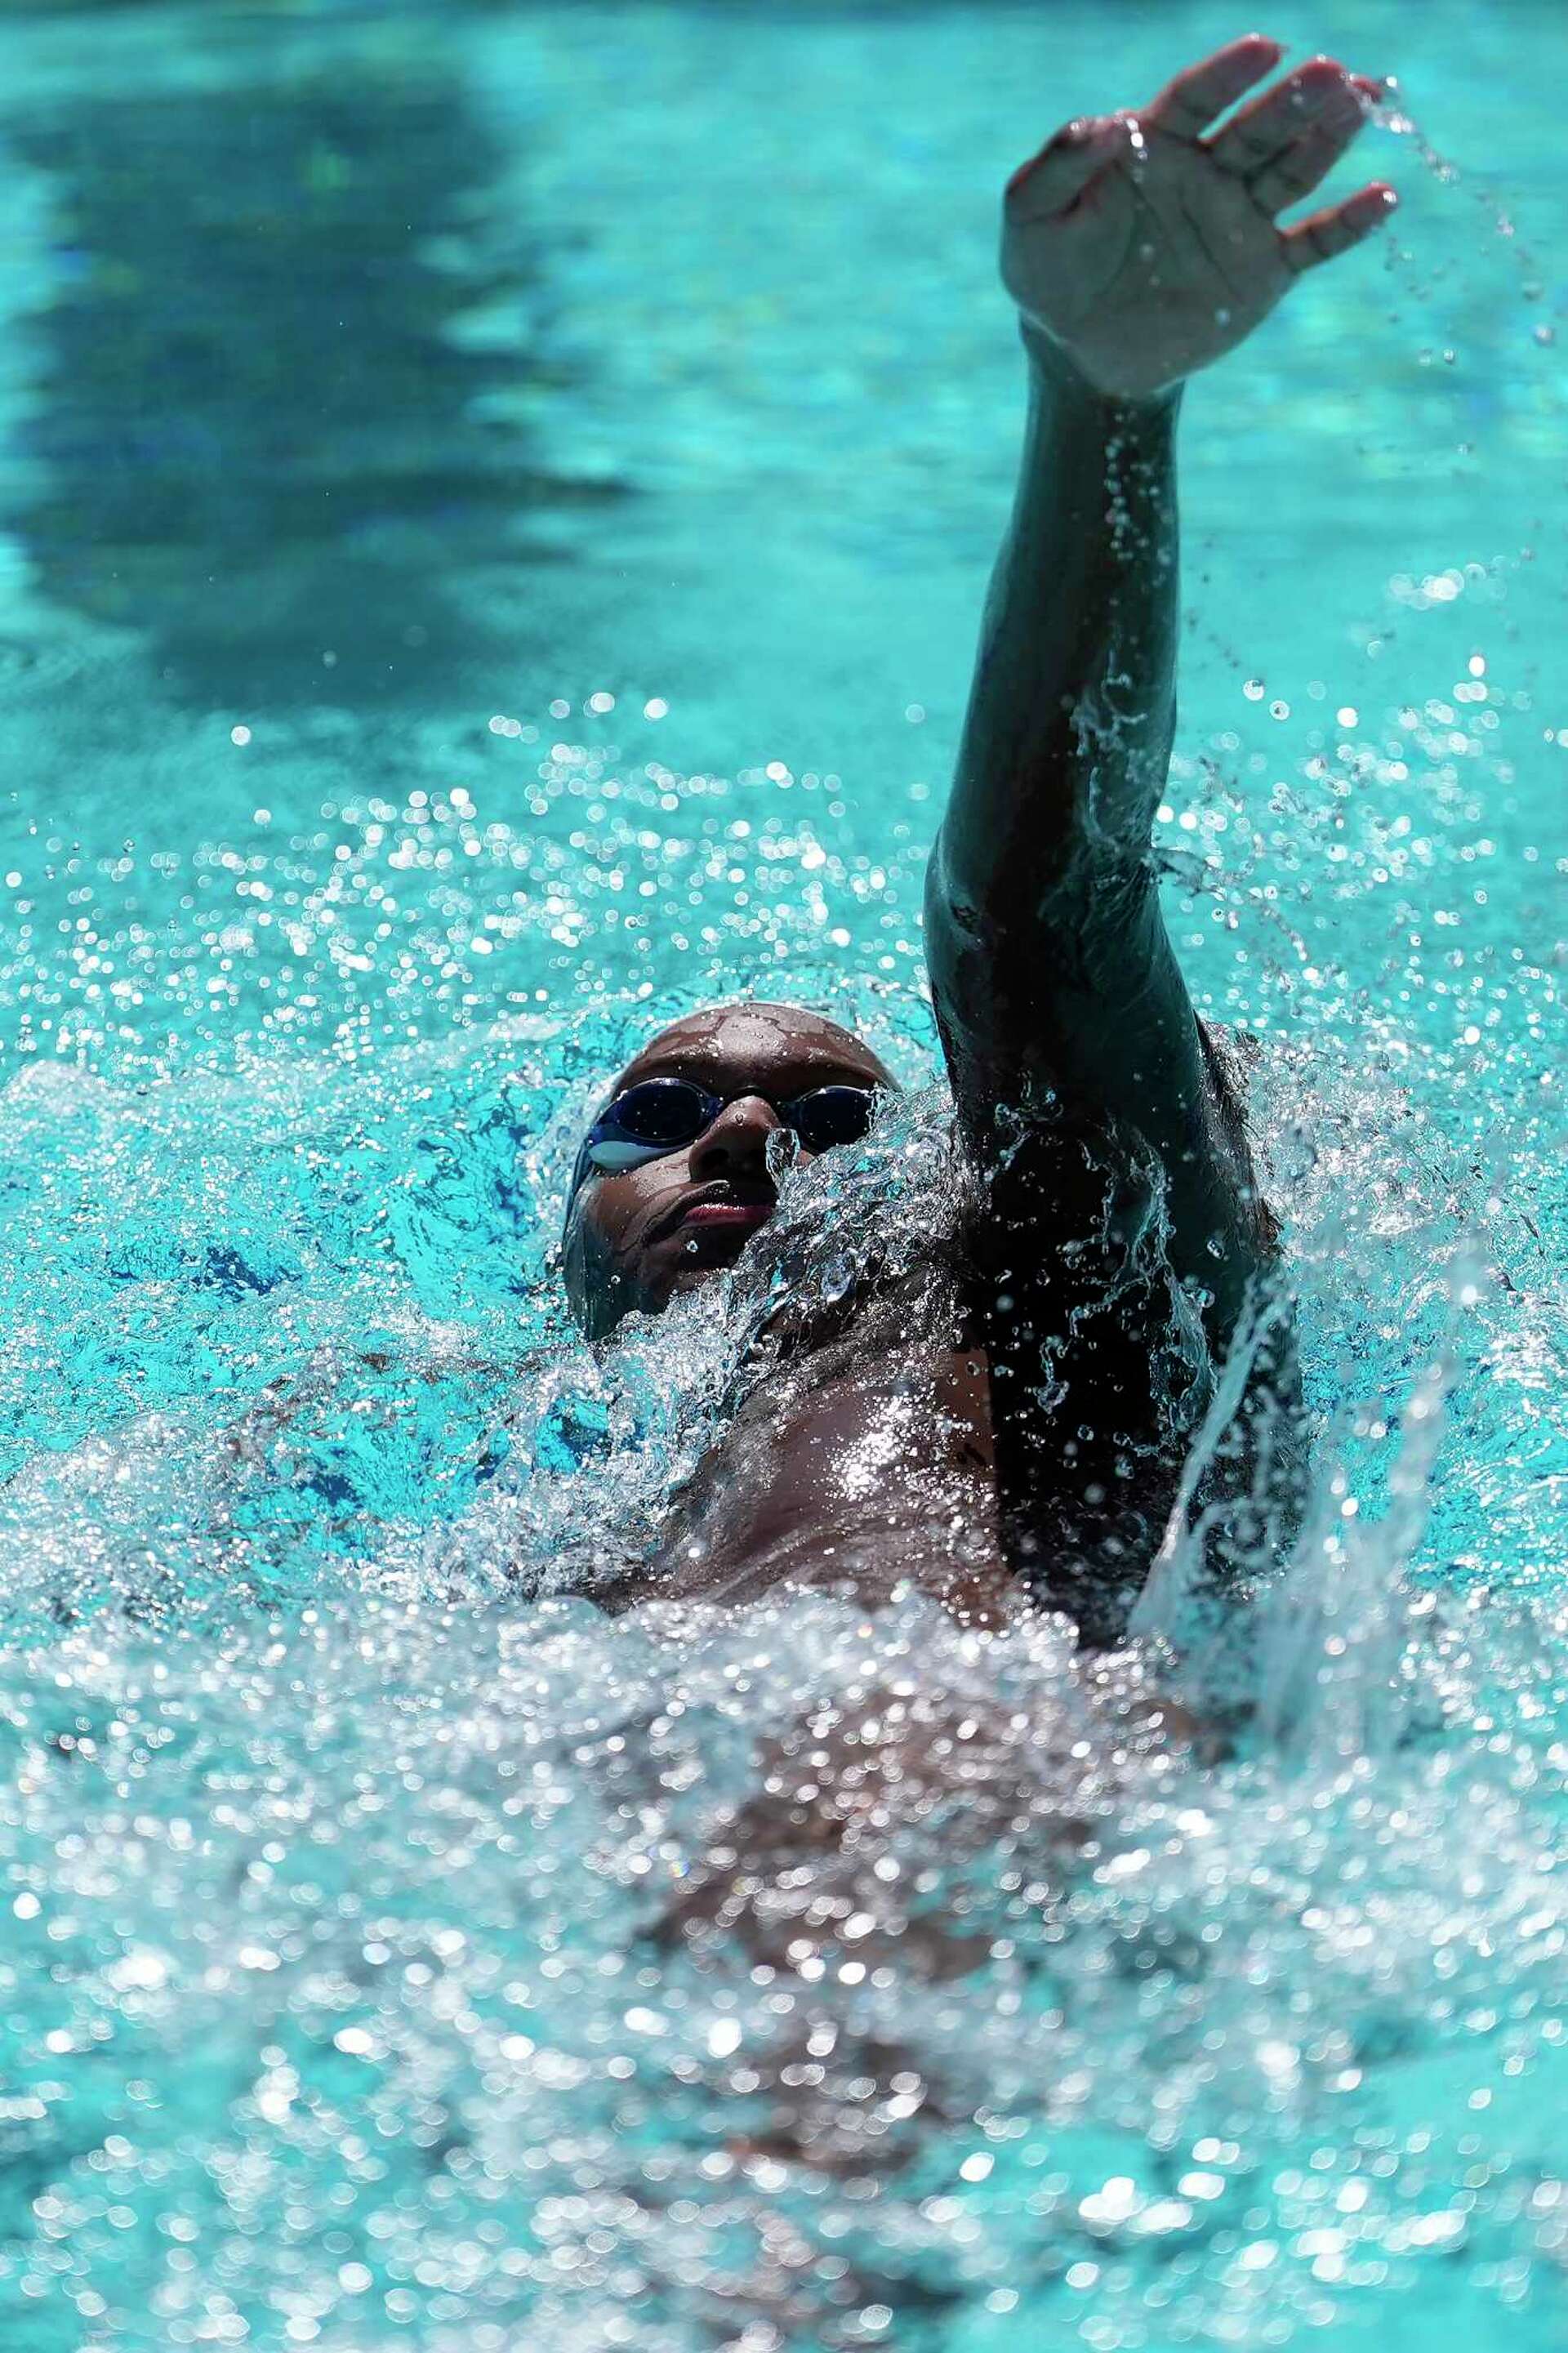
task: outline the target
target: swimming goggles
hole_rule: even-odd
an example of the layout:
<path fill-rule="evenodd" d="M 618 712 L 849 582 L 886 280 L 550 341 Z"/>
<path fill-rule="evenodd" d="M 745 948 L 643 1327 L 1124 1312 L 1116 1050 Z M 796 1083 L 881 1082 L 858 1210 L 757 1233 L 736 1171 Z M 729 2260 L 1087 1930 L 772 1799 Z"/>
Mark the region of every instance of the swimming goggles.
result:
<path fill-rule="evenodd" d="M 738 1095 L 728 1098 L 712 1093 L 690 1081 L 669 1077 L 639 1081 L 613 1100 L 596 1118 L 580 1147 L 571 1188 L 573 1196 L 590 1172 L 622 1172 L 680 1149 L 696 1141 Z M 771 1106 L 805 1150 L 814 1154 L 863 1138 L 870 1126 L 876 1090 L 852 1084 L 829 1084 Z M 740 1091 L 741 1095 L 760 1092 L 750 1088 Z"/>

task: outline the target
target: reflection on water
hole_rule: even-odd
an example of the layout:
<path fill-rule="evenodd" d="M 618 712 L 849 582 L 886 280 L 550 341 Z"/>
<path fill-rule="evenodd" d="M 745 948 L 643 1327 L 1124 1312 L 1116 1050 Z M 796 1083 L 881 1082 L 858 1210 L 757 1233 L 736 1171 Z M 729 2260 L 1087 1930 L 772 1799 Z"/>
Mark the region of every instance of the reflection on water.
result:
<path fill-rule="evenodd" d="M 17 122 L 12 147 L 57 187 L 58 277 L 49 307 L 28 326 L 47 355 L 21 449 L 33 463 L 18 512 L 9 514 L 48 596 L 94 619 L 142 629 L 169 692 L 204 706 L 350 701 L 419 688 L 461 655 L 482 658 L 489 634 L 482 579 L 514 563 L 529 514 L 548 503 L 616 494 L 615 485 L 574 483 L 550 470 L 527 423 L 529 393 L 564 364 L 550 349 L 541 248 L 493 204 L 499 143 L 436 48 L 383 58 L 318 57 L 298 71 L 276 45 L 230 89 L 144 91 Z"/>

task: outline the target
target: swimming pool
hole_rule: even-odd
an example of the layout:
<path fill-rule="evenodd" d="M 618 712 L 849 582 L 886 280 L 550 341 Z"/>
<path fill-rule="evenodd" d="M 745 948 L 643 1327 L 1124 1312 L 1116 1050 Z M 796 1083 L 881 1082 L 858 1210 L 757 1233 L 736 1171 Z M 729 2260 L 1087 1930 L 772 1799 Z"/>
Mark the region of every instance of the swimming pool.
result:
<path fill-rule="evenodd" d="M 1262 1729 L 1232 1762 L 1156 1771 L 1049 1628 L 985 1642 L 911 1601 L 869 1627 L 837 1602 L 636 1629 L 552 1595 L 634 1534 L 702 1441 L 735 1332 L 679 1316 L 607 1379 L 568 1336 L 551 1266 L 574 1112 L 628 1041 L 689 1001 L 756 986 L 860 1019 L 911 1080 L 931 1072 L 918 900 L 1016 447 L 1020 370 L 990 260 L 997 180 L 1057 119 L 1145 91 L 1236 24 L 1181 3 L 1115 7 L 58 7 L 11 21 L 1 131 L 13 233 L 0 257 L 5 1285 L 0 2015 L 0 2306 L 6 2353 L 234 2344 L 344 2353 L 1037 2345 L 1557 2348 L 1565 2331 L 1563 1396 L 1564 780 L 1560 14 L 1315 5 L 1279 29 L 1400 78 L 1421 129 L 1368 137 L 1405 200 L 1390 246 L 1323 275 L 1187 402 L 1184 722 L 1162 840 L 1174 928 L 1202 1006 L 1261 1038 L 1257 1107 L 1298 1278 L 1321 1456 L 1308 1536 L 1250 1651 Z M 936 1730 L 1007 1703 L 1005 1822 L 958 1808 L 899 1828 L 798 1954 L 671 1936 L 713 1831 L 802 1714 L 894 1686 Z M 921 1101 L 844 1186 L 921 1211 L 935 1109 Z M 1108 1728 L 1135 1753 L 1081 1787 L 1065 1760 Z"/>

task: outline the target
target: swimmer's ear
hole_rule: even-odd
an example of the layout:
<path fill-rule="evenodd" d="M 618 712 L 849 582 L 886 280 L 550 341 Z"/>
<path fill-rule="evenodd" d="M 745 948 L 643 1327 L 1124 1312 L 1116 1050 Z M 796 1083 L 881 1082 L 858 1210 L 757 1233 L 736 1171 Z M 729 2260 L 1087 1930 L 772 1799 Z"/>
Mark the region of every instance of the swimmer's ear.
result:
<path fill-rule="evenodd" d="M 587 1265 L 582 1220 L 575 1200 L 569 1208 L 559 1249 L 561 1280 L 572 1318 L 585 1336 L 592 1338 L 593 1312 L 592 1285 Z"/>

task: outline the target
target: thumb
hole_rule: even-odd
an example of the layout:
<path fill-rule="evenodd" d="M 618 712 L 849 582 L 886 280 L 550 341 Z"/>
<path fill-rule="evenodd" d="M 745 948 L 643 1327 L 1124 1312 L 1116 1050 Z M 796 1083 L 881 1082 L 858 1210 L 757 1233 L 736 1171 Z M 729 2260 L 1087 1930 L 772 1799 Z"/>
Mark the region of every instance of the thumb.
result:
<path fill-rule="evenodd" d="M 1058 131 L 1032 159 L 1016 171 L 1007 184 L 1004 201 L 1009 216 L 1023 222 L 1065 211 L 1124 142 L 1124 128 L 1117 117 L 1076 119 Z"/>

